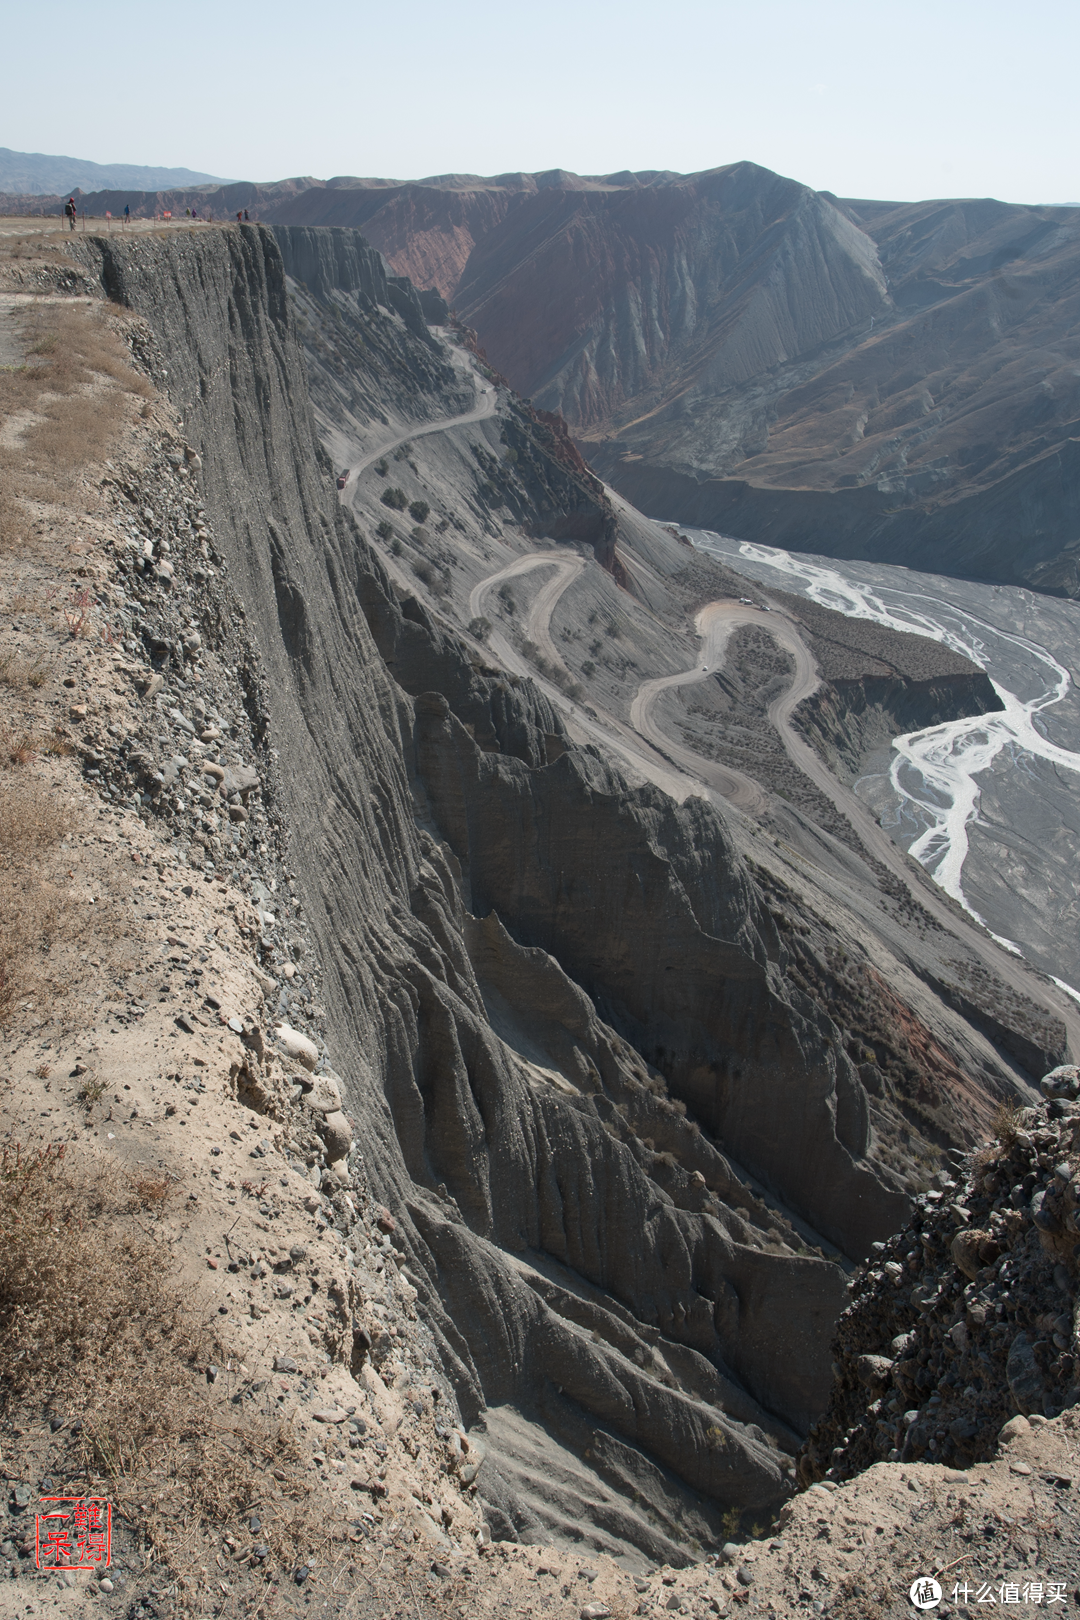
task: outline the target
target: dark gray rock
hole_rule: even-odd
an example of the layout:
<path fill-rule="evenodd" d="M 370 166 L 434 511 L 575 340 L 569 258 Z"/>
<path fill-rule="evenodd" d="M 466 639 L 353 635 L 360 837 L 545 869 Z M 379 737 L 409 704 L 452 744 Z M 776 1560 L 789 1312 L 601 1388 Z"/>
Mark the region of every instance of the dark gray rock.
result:
<path fill-rule="evenodd" d="M 1035 1356 L 1033 1342 L 1026 1332 L 1019 1332 L 1010 1344 L 1006 1366 L 1006 1375 L 1009 1387 L 1019 1411 L 1025 1415 L 1033 1411 L 1041 1415 L 1043 1402 L 1045 1398 L 1045 1382 Z"/>

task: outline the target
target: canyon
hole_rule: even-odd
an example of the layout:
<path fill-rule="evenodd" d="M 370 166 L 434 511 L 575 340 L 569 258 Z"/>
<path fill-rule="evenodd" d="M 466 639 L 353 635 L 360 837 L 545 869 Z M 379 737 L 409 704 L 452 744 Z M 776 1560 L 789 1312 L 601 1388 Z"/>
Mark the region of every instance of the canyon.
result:
<path fill-rule="evenodd" d="M 433 185 L 436 228 L 425 246 L 410 187 L 308 186 L 275 206 L 363 207 L 373 241 L 392 213 L 425 260 L 414 282 L 346 220 L 86 236 L 10 265 L 18 297 L 60 288 L 127 313 L 134 357 L 178 418 L 234 608 L 195 556 L 158 578 L 163 599 L 191 598 L 206 650 L 241 672 L 249 743 L 321 974 L 318 1005 L 288 1011 L 340 1088 L 360 1151 L 353 1187 L 384 1206 L 459 1421 L 487 1458 L 476 1484 L 486 1523 L 498 1538 L 587 1544 L 627 1561 L 682 1564 L 723 1540 L 731 1516 L 773 1514 L 796 1489 L 795 1458 L 830 1398 L 830 1341 L 856 1269 L 899 1229 L 949 1154 L 974 1148 L 1000 1107 L 1032 1103 L 1040 1075 L 1067 1057 L 1077 1018 L 1069 998 L 999 949 L 860 813 L 841 782 L 794 766 L 787 655 L 820 678 L 802 724 L 851 776 L 892 727 L 993 712 L 997 699 L 980 667 L 951 648 L 767 592 L 628 504 L 621 474 L 605 487 L 552 414 L 560 408 L 600 470 L 608 453 L 571 414 L 611 428 L 658 383 L 646 367 L 620 391 L 557 381 L 512 390 L 507 362 L 475 312 L 496 304 L 493 232 L 514 232 L 522 263 L 620 207 L 677 215 L 672 242 L 703 212 L 734 213 L 726 275 L 769 284 L 793 241 L 821 275 L 790 335 L 732 303 L 715 321 L 700 374 L 781 375 L 789 348 L 819 352 L 878 308 L 892 321 L 868 235 L 849 208 L 739 165 L 680 192 L 678 177 L 512 177 L 505 186 Z M 177 691 L 191 658 L 174 631 L 145 643 L 167 691 Z M 180 844 L 178 793 L 164 791 L 136 813 Z M 121 780 L 126 758 L 102 737 L 91 771 Z M 717 601 L 732 606 L 730 636 L 714 643 L 703 615 Z M 471 274 L 475 307 L 457 304 L 490 356 L 446 310 Z M 694 739 L 721 730 L 714 776 Z M 656 687 L 650 730 L 638 697 Z M 440 246 L 456 208 L 456 246 Z M 771 725 L 783 747 L 754 744 Z"/>
<path fill-rule="evenodd" d="M 82 199 L 90 214 L 151 214 L 193 203 L 220 216 L 246 207 L 267 222 L 361 230 L 397 273 L 444 298 L 475 331 L 493 366 L 539 407 L 562 414 L 593 467 L 647 514 L 772 545 L 1076 594 L 1077 280 L 1080 210 L 961 199 L 900 203 L 838 198 L 746 162 L 688 175 L 648 172 L 582 177 L 561 170 L 490 177 L 452 175 L 411 182 L 336 177 L 155 192 L 99 192 Z"/>

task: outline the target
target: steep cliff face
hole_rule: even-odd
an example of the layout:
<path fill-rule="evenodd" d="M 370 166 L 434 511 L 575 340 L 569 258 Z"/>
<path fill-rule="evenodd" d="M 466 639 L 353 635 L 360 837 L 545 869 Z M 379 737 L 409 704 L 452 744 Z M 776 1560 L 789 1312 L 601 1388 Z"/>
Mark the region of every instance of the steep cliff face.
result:
<path fill-rule="evenodd" d="M 339 185 L 320 194 L 305 194 L 285 201 L 272 212 L 277 224 L 343 227 L 361 231 L 416 287 L 434 289 L 451 301 L 475 244 L 496 227 L 527 193 L 524 185 L 515 185 L 512 176 L 503 184 L 477 181 L 475 188 L 464 184 L 446 188 L 424 183 L 372 187 Z"/>
<path fill-rule="evenodd" d="M 344 424 L 367 435 L 394 420 L 409 422 L 444 419 L 468 412 L 474 401 L 471 370 L 462 371 L 449 362 L 447 344 L 429 334 L 424 302 L 409 282 L 387 275 L 385 261 L 356 231 L 281 225 L 273 227 L 290 282 L 291 298 L 305 346 L 310 389 L 320 423 L 331 435 Z M 583 461 L 561 419 L 508 397 L 500 423 L 500 452 L 476 446 L 480 492 L 489 510 L 506 510 L 528 532 L 587 542 L 606 571 L 615 573 L 616 516 L 603 486 Z M 401 316 L 401 323 L 386 320 L 391 309 Z"/>
<path fill-rule="evenodd" d="M 653 790 L 633 790 L 591 750 L 573 746 L 546 698 L 481 667 L 415 603 L 399 603 L 375 557 L 334 500 L 332 470 L 316 439 L 282 254 L 271 232 L 255 229 L 141 241 L 88 239 L 75 247 L 109 294 L 145 314 L 160 343 L 160 373 L 204 458 L 203 491 L 262 661 L 279 812 L 291 829 L 296 874 L 324 960 L 331 1057 L 345 1080 L 371 1183 L 399 1218 L 400 1241 L 467 1421 L 487 1424 L 493 1452 L 482 1482 L 494 1523 L 506 1530 L 586 1532 L 597 1544 L 678 1559 L 688 1540 L 715 1537 L 724 1506 L 767 1506 L 789 1489 L 784 1455 L 821 1407 L 827 1385 L 827 1339 L 844 1291 L 841 1271 L 806 1250 L 774 1195 L 849 1253 L 896 1227 L 906 1200 L 868 1158 L 867 1097 L 831 1019 L 786 976 L 787 946 L 716 813 L 696 801 L 681 810 Z M 385 315 L 420 366 L 438 365 L 425 335 Z M 344 280 L 378 272 L 351 261 L 338 265 Z"/>
<path fill-rule="evenodd" d="M 795 720 L 835 774 L 850 784 L 861 774 L 867 757 L 876 750 L 888 749 L 894 738 L 953 720 L 1001 710 L 1004 706 L 987 676 L 981 673 L 970 676 L 959 675 L 915 682 L 894 676 L 865 676 L 853 679 L 836 679 L 824 685 L 798 708 Z"/>

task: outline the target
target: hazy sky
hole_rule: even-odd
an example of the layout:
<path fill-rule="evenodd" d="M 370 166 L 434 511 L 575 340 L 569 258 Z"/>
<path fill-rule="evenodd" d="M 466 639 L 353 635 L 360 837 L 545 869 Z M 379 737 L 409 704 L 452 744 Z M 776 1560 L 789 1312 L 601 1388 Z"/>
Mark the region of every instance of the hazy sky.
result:
<path fill-rule="evenodd" d="M 446 0 L 391 4 L 332 0 L 311 8 L 274 0 L 190 0 L 171 6 L 127 0 L 25 0 L 17 8 L 8 1 L 4 27 L 5 59 L 0 145 L 109 162 L 184 166 L 231 178 L 350 174 L 407 178 L 451 172 L 493 173 L 561 167 L 586 174 L 646 168 L 692 171 L 746 158 L 840 195 L 904 199 L 948 195 L 992 195 L 1012 201 L 1059 202 L 1080 199 L 1077 67 L 1080 27 L 1078 0 L 909 0 L 899 7 L 852 0 L 532 0 Z"/>

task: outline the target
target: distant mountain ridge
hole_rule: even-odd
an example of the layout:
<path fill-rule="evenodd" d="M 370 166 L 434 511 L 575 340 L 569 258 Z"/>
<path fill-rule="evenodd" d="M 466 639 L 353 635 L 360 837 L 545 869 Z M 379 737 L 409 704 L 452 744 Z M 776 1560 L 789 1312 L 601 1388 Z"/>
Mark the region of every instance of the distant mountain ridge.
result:
<path fill-rule="evenodd" d="M 1080 596 L 1080 210 L 966 198 L 913 203 L 839 199 L 746 162 L 694 175 L 506 176 L 468 186 L 429 181 L 377 189 L 348 183 L 283 199 L 274 216 L 283 221 L 355 225 L 383 252 L 396 272 L 440 291 L 478 335 L 493 364 L 537 404 L 564 415 L 593 466 L 643 511 L 786 548 L 891 562 Z"/>
<path fill-rule="evenodd" d="M 476 333 L 492 364 L 538 406 L 563 415 L 594 468 L 645 513 L 777 546 L 910 566 L 1080 597 L 1080 209 L 961 198 L 912 203 L 838 198 L 746 161 L 688 175 L 657 170 L 582 177 L 560 169 L 485 177 L 454 174 L 407 182 L 350 176 L 94 194 L 83 199 L 88 214 L 178 212 L 193 204 L 217 219 L 245 209 L 262 222 L 360 230 L 398 275 L 439 292 Z"/>
<path fill-rule="evenodd" d="M 564 416 L 594 467 L 644 512 L 771 544 L 1080 594 L 1080 209 L 959 198 L 912 203 L 837 198 L 747 162 L 689 175 L 655 172 L 583 178 L 560 171 L 377 184 L 344 178 L 277 200 L 272 217 L 280 223 L 348 225 L 362 231 L 397 273 L 439 291 L 477 333 L 493 365 L 539 405 Z"/>
<path fill-rule="evenodd" d="M 153 167 L 127 164 L 98 164 L 87 160 L 39 153 L 26 153 L 0 147 L 0 192 L 18 195 L 49 195 L 80 188 L 87 190 L 134 188 L 145 190 L 210 183 L 222 183 L 218 177 L 184 168 Z"/>

